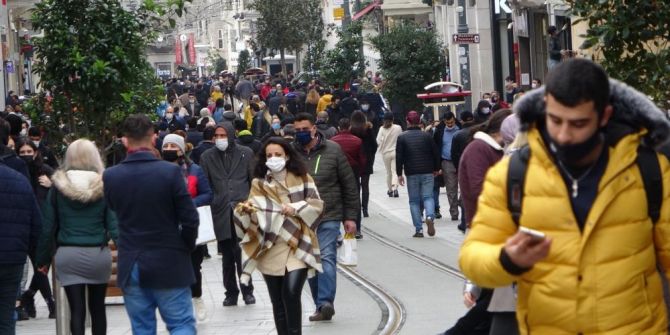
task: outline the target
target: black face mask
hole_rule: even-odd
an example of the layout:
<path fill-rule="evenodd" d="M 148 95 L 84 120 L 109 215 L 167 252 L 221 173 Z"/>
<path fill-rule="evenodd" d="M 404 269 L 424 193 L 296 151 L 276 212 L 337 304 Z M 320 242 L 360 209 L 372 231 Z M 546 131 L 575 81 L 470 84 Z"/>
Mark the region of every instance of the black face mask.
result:
<path fill-rule="evenodd" d="M 21 155 L 20 158 L 28 165 L 32 165 L 34 163 L 34 159 L 33 155 Z"/>
<path fill-rule="evenodd" d="M 177 151 L 175 150 L 164 150 L 162 153 L 162 155 L 163 159 L 169 162 L 175 162 L 179 160 L 179 156 Z"/>
<path fill-rule="evenodd" d="M 553 154 L 560 160 L 569 166 L 574 166 L 594 150 L 602 141 L 602 134 L 599 128 L 592 136 L 583 142 L 575 144 L 563 145 L 559 145 L 549 137 L 549 147 Z"/>

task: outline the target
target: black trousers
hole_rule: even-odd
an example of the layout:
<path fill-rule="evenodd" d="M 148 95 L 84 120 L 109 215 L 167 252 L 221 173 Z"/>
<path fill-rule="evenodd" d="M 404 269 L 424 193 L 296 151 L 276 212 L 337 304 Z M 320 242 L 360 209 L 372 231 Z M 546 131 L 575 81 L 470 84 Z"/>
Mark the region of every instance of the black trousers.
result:
<path fill-rule="evenodd" d="M 370 191 L 369 188 L 370 174 L 363 174 L 360 179 L 361 197 L 361 205 L 363 210 L 368 210 L 369 198 Z"/>
<path fill-rule="evenodd" d="M 263 275 L 265 281 L 268 289 L 273 308 L 273 314 L 278 335 L 292 334 L 290 335 L 301 334 L 302 324 L 301 293 L 307 277 L 307 269 L 299 269 L 287 273 L 283 276 L 277 276 Z"/>
<path fill-rule="evenodd" d="M 19 290 L 20 282 L 22 277 L 24 264 L 0 264 L 0 334 L 15 335 L 15 322 L 14 317 L 16 297 Z"/>
<path fill-rule="evenodd" d="M 516 312 L 495 312 L 491 314 L 493 314 L 491 327 L 489 335 L 519 335 L 519 330 L 518 323 L 516 317 Z"/>
<path fill-rule="evenodd" d="M 35 293 L 39 291 L 46 302 L 53 300 L 53 296 L 51 288 L 48 277 L 37 269 L 35 251 L 29 255 L 29 256 L 33 269 L 33 275 L 29 286 L 29 290 Z"/>
<path fill-rule="evenodd" d="M 237 298 L 241 290 L 243 296 L 253 294 L 253 285 L 250 280 L 249 285 L 240 284 L 238 289 L 238 281 L 242 274 L 241 251 L 239 244 L 236 237 L 233 238 L 217 242 L 222 253 L 223 283 L 226 297 L 230 297 Z"/>
<path fill-rule="evenodd" d="M 71 335 L 85 335 L 86 303 L 86 289 L 88 289 L 88 306 L 91 317 L 92 331 L 92 335 L 106 335 L 107 326 L 105 300 L 107 284 L 77 284 L 64 287 L 70 308 L 71 315 L 70 324 Z"/>
<path fill-rule="evenodd" d="M 196 247 L 196 249 L 191 253 L 191 257 L 193 268 L 194 273 L 196 281 L 192 286 L 191 284 L 192 297 L 198 297 L 198 298 L 202 296 L 202 278 L 201 267 L 207 246 L 205 245 L 201 245 Z"/>
<path fill-rule="evenodd" d="M 461 317 L 451 329 L 447 330 L 444 334 L 449 335 L 459 335 L 489 334 L 490 328 L 491 327 L 492 313 L 488 312 L 487 309 L 492 297 L 493 289 L 482 289 L 481 293 L 477 300 L 475 305 L 462 317 Z"/>

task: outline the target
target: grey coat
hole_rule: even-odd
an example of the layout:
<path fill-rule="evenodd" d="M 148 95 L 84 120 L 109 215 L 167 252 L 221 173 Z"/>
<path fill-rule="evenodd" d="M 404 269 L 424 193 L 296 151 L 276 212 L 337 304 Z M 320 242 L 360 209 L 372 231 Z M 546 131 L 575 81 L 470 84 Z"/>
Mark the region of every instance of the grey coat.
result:
<path fill-rule="evenodd" d="M 224 127 L 228 134 L 229 147 L 223 152 L 214 147 L 204 152 L 200 159 L 200 165 L 206 176 L 213 191 L 213 199 L 211 206 L 216 238 L 220 241 L 233 238 L 232 211 L 238 203 L 246 200 L 249 194 L 252 177 L 252 173 L 255 159 L 252 150 L 246 147 L 235 144 L 234 136 L 235 132 L 231 123 L 221 123 L 218 127 Z"/>

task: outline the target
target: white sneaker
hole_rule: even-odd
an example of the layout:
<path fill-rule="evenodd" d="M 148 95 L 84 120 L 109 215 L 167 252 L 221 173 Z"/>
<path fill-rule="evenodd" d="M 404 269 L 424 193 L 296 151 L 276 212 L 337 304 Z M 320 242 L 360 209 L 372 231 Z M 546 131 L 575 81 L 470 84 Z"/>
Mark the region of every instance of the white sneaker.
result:
<path fill-rule="evenodd" d="M 197 320 L 201 322 L 205 320 L 207 317 L 207 310 L 204 301 L 200 298 L 193 298 L 193 303 Z"/>

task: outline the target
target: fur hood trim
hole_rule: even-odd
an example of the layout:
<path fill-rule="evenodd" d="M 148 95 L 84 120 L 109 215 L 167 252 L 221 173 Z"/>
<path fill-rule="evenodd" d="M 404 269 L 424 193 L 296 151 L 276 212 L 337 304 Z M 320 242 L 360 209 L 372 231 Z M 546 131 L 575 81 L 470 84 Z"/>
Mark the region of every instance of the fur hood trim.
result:
<path fill-rule="evenodd" d="M 614 133 L 617 139 L 623 135 L 647 130 L 645 137 L 646 144 L 652 147 L 657 147 L 667 142 L 670 135 L 670 122 L 664 112 L 659 109 L 647 96 L 624 83 L 614 79 L 610 79 L 610 99 L 609 103 L 613 106 L 614 112 L 606 127 L 606 131 Z M 545 116 L 545 106 L 544 99 L 545 91 L 544 86 L 525 94 L 513 107 L 514 111 L 521 118 L 521 131 L 527 131 L 539 120 L 543 120 Z"/>
<path fill-rule="evenodd" d="M 103 187 L 102 176 L 96 172 L 77 170 L 72 170 L 65 172 L 59 170 L 53 174 L 52 180 L 54 185 L 65 197 L 71 200 L 86 203 L 95 202 L 103 197 Z"/>
<path fill-rule="evenodd" d="M 490 135 L 484 132 L 480 131 L 479 131 L 474 134 L 474 139 L 478 139 L 483 141 L 494 149 L 499 151 L 503 151 L 503 149 L 500 145 L 500 144 L 495 141 Z"/>

